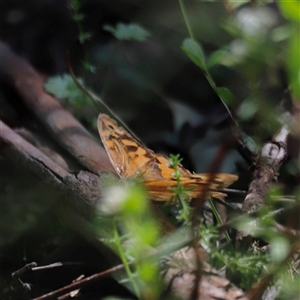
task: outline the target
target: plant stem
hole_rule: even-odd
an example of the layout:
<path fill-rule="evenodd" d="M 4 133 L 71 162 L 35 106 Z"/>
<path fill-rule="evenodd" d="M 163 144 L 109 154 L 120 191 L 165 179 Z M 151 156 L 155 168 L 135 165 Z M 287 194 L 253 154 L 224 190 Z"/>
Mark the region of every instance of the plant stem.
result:
<path fill-rule="evenodd" d="M 189 34 L 193 41 L 194 39 L 194 34 L 193 34 L 191 26 L 189 22 L 187 14 L 186 9 L 183 2 L 184 2 L 183 0 L 179 0 L 180 7 L 183 15 L 183 17 L 185 21 Z"/>
<path fill-rule="evenodd" d="M 116 243 L 117 250 L 121 260 L 124 266 L 124 268 L 126 272 L 130 282 L 131 282 L 136 295 L 140 300 L 141 298 L 141 297 L 139 289 L 133 276 L 129 265 L 125 255 L 124 250 L 120 242 L 120 237 L 118 233 L 117 227 L 115 219 L 113 221 L 113 233 L 114 239 Z"/>
<path fill-rule="evenodd" d="M 222 220 L 212 200 L 210 199 L 209 198 L 209 203 L 215 217 L 216 217 L 217 221 L 218 224 L 221 225 L 223 224 Z M 230 237 L 227 231 L 225 231 L 225 237 L 228 243 L 232 242 L 231 241 Z"/>

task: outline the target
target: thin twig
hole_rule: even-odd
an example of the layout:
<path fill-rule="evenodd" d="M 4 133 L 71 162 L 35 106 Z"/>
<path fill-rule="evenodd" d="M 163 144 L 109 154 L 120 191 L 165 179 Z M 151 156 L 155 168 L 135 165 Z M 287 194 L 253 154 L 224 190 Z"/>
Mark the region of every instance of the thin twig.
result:
<path fill-rule="evenodd" d="M 54 298 L 69 292 L 75 290 L 82 288 L 108 276 L 115 272 L 124 268 L 123 264 L 121 264 L 114 267 L 104 271 L 85 278 L 79 281 L 77 281 L 69 285 L 63 287 L 54 291 L 39 297 L 32 299 L 33 300 L 41 300 Z"/>

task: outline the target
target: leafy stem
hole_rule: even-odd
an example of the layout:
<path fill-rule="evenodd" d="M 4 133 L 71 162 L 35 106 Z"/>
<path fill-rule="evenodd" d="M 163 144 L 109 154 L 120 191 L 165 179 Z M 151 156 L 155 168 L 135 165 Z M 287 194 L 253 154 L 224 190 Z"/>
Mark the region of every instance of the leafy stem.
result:
<path fill-rule="evenodd" d="M 113 236 L 117 250 L 119 256 L 124 266 L 124 268 L 128 277 L 138 298 L 140 299 L 140 292 L 133 275 L 131 270 L 123 248 L 122 245 L 121 241 L 122 241 L 121 237 L 119 235 L 117 227 L 117 223 L 115 218 L 114 217 L 112 222 L 113 226 Z"/>
<path fill-rule="evenodd" d="M 177 218 L 188 223 L 191 210 L 190 206 L 186 203 L 185 196 L 190 189 L 191 188 L 184 188 L 180 180 L 181 174 L 178 168 L 182 159 L 178 157 L 180 156 L 178 155 L 170 155 L 170 162 L 175 171 L 174 174 L 175 180 L 176 178 L 177 183 L 175 188 L 170 188 L 171 192 L 172 190 L 174 194 L 174 196 L 178 201 L 181 207 L 181 211 L 180 216 Z"/>
<path fill-rule="evenodd" d="M 86 70 L 90 72 L 95 72 L 95 67 L 90 63 L 87 52 L 86 45 L 86 41 L 90 40 L 92 36 L 93 35 L 89 32 L 85 32 L 82 25 L 82 21 L 84 20 L 85 16 L 80 11 L 81 7 L 82 9 L 82 4 L 81 0 L 72 0 L 70 5 L 72 10 L 73 10 L 73 18 L 74 20 L 77 24 L 79 34 L 78 38 L 79 42 L 83 47 L 84 51 L 84 58 L 82 62 L 83 65 L 85 69 Z"/>

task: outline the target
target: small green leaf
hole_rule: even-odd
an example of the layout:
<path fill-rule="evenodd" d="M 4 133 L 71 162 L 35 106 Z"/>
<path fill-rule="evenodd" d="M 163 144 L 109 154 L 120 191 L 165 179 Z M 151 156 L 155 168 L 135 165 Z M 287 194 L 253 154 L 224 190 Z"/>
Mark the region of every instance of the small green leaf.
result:
<path fill-rule="evenodd" d="M 78 88 L 70 75 L 66 74 L 63 74 L 65 75 L 52 77 L 48 79 L 44 86 L 46 91 L 54 95 L 58 98 L 67 100 L 68 101 L 76 107 L 80 108 L 86 105 L 90 105 L 91 103 L 87 96 L 84 95 Z M 83 84 L 82 80 L 78 78 L 78 81 L 82 84 Z"/>
<path fill-rule="evenodd" d="M 204 70 L 206 69 L 205 62 L 205 57 L 204 53 L 200 44 L 194 40 L 190 38 L 186 38 L 183 42 L 182 46 L 181 48 L 197 66 Z"/>
<path fill-rule="evenodd" d="M 228 51 L 224 49 L 220 49 L 214 52 L 208 57 L 207 62 L 207 68 L 209 69 L 216 65 L 221 64 L 223 64 L 223 59 L 226 54 L 227 56 Z"/>
<path fill-rule="evenodd" d="M 91 39 L 92 35 L 91 33 L 87 32 L 82 32 L 79 37 L 79 40 L 80 44 L 84 44 L 84 42 Z"/>
<path fill-rule="evenodd" d="M 80 10 L 82 8 L 82 4 L 81 1 L 77 0 L 71 0 L 71 1 L 70 5 L 73 10 L 76 11 Z"/>
<path fill-rule="evenodd" d="M 217 87 L 216 90 L 217 93 L 222 100 L 224 102 L 228 105 L 232 105 L 234 101 L 234 96 L 230 90 L 224 87 Z"/>
<path fill-rule="evenodd" d="M 83 21 L 85 18 L 86 17 L 82 14 L 80 13 L 76 14 L 78 13 L 74 14 L 73 19 L 74 20 L 78 22 L 79 21 Z"/>
<path fill-rule="evenodd" d="M 150 34 L 149 32 L 139 25 L 135 24 L 128 24 L 118 23 L 115 28 L 109 25 L 104 25 L 103 29 L 110 32 L 119 40 L 130 40 L 145 41 Z"/>
<path fill-rule="evenodd" d="M 95 65 L 90 64 L 90 62 L 88 61 L 83 61 L 82 64 L 85 70 L 87 70 L 92 73 L 95 73 L 97 69 Z"/>

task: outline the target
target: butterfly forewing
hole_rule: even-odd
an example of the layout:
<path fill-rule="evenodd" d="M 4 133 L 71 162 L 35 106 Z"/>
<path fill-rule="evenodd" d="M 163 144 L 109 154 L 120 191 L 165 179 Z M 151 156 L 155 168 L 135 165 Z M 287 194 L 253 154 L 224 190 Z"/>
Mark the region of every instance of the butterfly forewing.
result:
<path fill-rule="evenodd" d="M 98 127 L 100 136 L 103 144 L 116 171 L 121 178 L 136 177 L 147 172 L 150 167 L 155 164 L 154 158 L 152 157 L 152 153 L 148 151 L 136 140 L 123 128 L 117 126 L 116 122 L 104 114 L 100 114 L 98 118 Z"/>
<path fill-rule="evenodd" d="M 175 170 L 170 164 L 170 160 L 164 155 L 155 153 L 138 142 L 132 135 L 108 116 L 104 114 L 100 114 L 98 118 L 98 126 L 100 137 L 112 163 L 118 175 L 122 178 L 131 178 L 142 177 L 146 188 L 150 194 L 150 198 L 157 201 L 168 201 L 174 193 L 170 190 L 176 186 L 177 182 L 174 177 Z M 203 190 L 211 192 L 205 193 L 207 197 L 221 194 L 217 191 L 228 186 L 238 179 L 237 175 L 227 174 L 215 174 L 213 177 L 208 174 L 192 174 L 179 164 L 178 169 L 181 174 L 180 181 L 184 187 L 188 189 L 187 193 L 189 198 L 195 198 L 203 196 Z"/>

